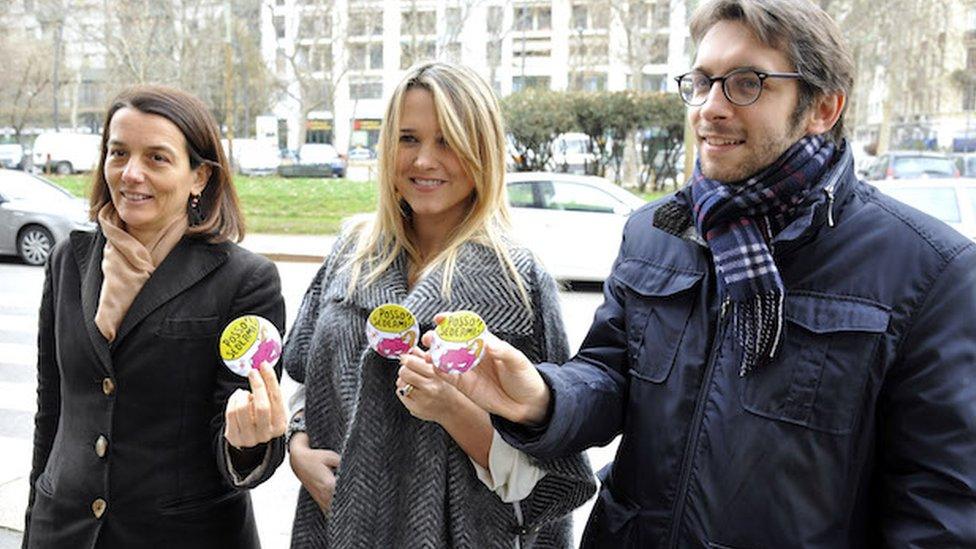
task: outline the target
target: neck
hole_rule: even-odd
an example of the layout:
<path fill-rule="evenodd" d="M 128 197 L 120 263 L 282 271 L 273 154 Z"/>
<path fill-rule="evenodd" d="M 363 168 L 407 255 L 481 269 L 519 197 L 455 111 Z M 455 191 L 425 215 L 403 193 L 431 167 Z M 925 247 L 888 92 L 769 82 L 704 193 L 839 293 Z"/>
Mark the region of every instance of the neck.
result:
<path fill-rule="evenodd" d="M 461 219 L 458 215 L 443 214 L 436 216 L 424 216 L 415 214 L 412 225 L 411 235 L 421 257 L 421 263 L 425 264 L 432 258 L 444 250 L 447 244 L 448 236 L 460 225 Z"/>

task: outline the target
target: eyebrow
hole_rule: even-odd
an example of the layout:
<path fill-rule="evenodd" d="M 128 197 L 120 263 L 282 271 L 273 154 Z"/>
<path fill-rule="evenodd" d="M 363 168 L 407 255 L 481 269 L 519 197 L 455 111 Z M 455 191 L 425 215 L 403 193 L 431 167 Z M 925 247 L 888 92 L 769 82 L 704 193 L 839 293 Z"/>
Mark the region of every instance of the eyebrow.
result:
<path fill-rule="evenodd" d="M 747 69 L 765 73 L 774 72 L 781 72 L 764 68 L 754 65 L 740 65 L 742 66 L 737 66 L 725 72 L 724 74 L 728 74 L 734 71 L 743 69 Z M 697 65 L 691 68 L 691 72 L 699 72 L 711 76 L 714 74 L 704 69 L 701 65 Z"/>
<path fill-rule="evenodd" d="M 151 151 L 160 151 L 165 152 L 172 155 L 176 155 L 176 151 L 168 145 L 164 144 L 158 144 L 156 145 L 152 145 L 146 148 Z M 125 146 L 125 143 L 123 141 L 116 139 L 111 139 L 107 142 L 109 146 Z"/>

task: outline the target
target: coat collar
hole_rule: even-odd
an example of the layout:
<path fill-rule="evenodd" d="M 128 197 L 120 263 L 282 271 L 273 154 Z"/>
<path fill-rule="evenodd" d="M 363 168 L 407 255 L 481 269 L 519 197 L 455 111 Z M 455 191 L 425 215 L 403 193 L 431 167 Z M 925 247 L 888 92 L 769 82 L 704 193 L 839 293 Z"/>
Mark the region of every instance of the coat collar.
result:
<path fill-rule="evenodd" d="M 134 300 L 122 321 L 114 342 L 110 345 L 98 329 L 94 321 L 103 279 L 101 264 L 106 239 L 100 230 L 93 236 L 89 233 L 72 233 L 71 239 L 81 278 L 81 298 L 85 327 L 99 358 L 108 371 L 112 371 L 111 349 L 118 346 L 133 329 L 152 312 L 208 275 L 227 260 L 228 254 L 224 247 L 211 245 L 196 239 L 184 237 L 172 250 L 149 278 Z"/>

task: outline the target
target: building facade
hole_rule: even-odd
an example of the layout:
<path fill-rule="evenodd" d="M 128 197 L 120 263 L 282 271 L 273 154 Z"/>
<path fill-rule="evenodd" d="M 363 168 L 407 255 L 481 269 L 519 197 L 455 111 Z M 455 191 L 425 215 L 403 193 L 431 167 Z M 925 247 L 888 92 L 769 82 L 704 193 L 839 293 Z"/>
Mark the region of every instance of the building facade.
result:
<path fill-rule="evenodd" d="M 262 48 L 266 61 L 288 88 L 274 107 L 279 143 L 293 149 L 305 142 L 333 142 L 340 151 L 375 146 L 386 100 L 408 67 L 421 60 L 440 59 L 463 63 L 477 69 L 501 96 L 529 87 L 542 87 L 557 90 L 671 90 L 673 73 L 687 67 L 688 38 L 684 0 L 512 0 L 508 1 L 444 0 L 270 0 L 262 14 Z"/>

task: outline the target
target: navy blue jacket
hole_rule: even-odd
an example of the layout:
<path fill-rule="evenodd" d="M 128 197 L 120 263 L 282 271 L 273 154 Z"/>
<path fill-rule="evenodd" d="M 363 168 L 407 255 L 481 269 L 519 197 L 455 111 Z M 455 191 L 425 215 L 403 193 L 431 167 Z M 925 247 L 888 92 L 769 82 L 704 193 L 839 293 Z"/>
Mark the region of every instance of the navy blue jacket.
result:
<path fill-rule="evenodd" d="M 774 238 L 773 253 L 787 289 L 785 339 L 774 362 L 740 378 L 738 353 L 716 294 L 715 270 L 709 251 L 692 231 L 677 237 L 653 226 L 655 203 L 635 212 L 626 226 L 621 250 L 604 288 L 605 299 L 577 356 L 565 366 L 539 365 L 553 396 L 550 420 L 542 429 L 527 429 L 494 418 L 505 439 L 534 456 L 549 458 L 604 444 L 623 434 L 614 462 L 599 474 L 603 483 L 583 540 L 584 547 L 838 548 L 871 546 L 976 548 L 976 246 L 947 226 L 884 195 L 856 179 L 848 149 L 817 186 L 813 207 Z"/>

